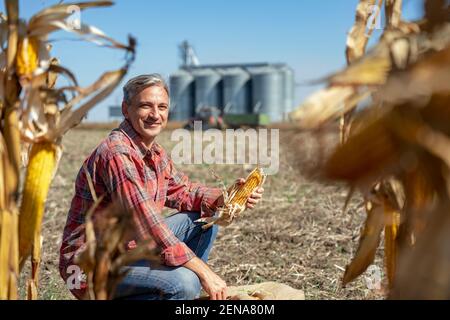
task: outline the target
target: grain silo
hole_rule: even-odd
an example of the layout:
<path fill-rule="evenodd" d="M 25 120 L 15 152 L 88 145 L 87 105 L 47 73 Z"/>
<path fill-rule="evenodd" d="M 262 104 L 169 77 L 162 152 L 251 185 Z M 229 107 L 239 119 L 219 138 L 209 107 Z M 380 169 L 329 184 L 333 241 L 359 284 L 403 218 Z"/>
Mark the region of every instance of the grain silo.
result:
<path fill-rule="evenodd" d="M 170 104 L 170 114 L 169 119 L 172 121 L 183 121 L 190 118 L 194 115 L 194 77 L 188 72 L 183 70 L 179 70 L 170 76 L 169 87 L 170 85 L 170 95 L 171 99 Z"/>
<path fill-rule="evenodd" d="M 249 73 L 245 71 L 241 68 L 230 68 L 221 70 L 222 77 L 223 99 L 223 103 L 224 109 L 226 113 L 235 114 L 244 114 L 251 113 L 250 81 L 250 77 Z"/>
<path fill-rule="evenodd" d="M 221 78 L 220 74 L 212 69 L 207 68 L 205 69 L 195 69 L 191 71 L 195 79 L 195 111 L 202 107 L 217 107 L 222 110 L 222 92 L 220 84 Z"/>
<path fill-rule="evenodd" d="M 248 69 L 252 77 L 252 103 L 253 113 L 262 113 L 267 114 L 272 122 L 282 121 L 283 117 L 284 102 L 283 99 L 283 84 L 282 73 L 274 67 L 267 66 L 265 67 L 250 68 Z"/>
<path fill-rule="evenodd" d="M 284 108 L 283 109 L 283 120 L 288 119 L 288 114 L 293 110 L 294 106 L 295 84 L 294 73 L 293 69 L 285 65 L 284 65 L 279 69 L 282 75 L 283 91 Z"/>

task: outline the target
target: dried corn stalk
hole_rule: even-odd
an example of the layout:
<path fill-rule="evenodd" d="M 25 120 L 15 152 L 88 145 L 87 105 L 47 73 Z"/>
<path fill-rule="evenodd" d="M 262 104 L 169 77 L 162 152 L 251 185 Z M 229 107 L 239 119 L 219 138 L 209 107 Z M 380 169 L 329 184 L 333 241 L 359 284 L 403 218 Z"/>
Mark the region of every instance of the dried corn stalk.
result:
<path fill-rule="evenodd" d="M 207 223 L 202 227 L 205 229 L 211 227 L 214 223 L 223 226 L 227 226 L 245 210 L 247 201 L 251 194 L 258 188 L 264 184 L 266 176 L 261 168 L 257 167 L 248 175 L 243 184 L 235 184 L 223 192 L 224 202 L 223 207 L 219 209 L 218 216 L 200 219 L 196 221 Z"/>
<path fill-rule="evenodd" d="M 314 95 L 324 96 L 333 89 L 342 94 L 338 98 L 323 100 L 318 104 L 308 104 L 306 109 L 294 111 L 293 118 L 303 127 L 315 128 L 336 120 L 341 114 L 340 101 L 345 101 L 344 93 L 350 96 L 350 90 L 357 90 L 357 97 L 368 91 L 373 95 L 369 107 L 357 112 L 353 127 L 347 140 L 332 153 L 322 166 L 324 175 L 329 179 L 345 181 L 353 188 L 359 188 L 366 197 L 367 217 L 365 226 L 362 230 L 359 247 L 352 262 L 348 265 L 344 277 L 344 284 L 350 282 L 363 272 L 372 263 L 384 228 L 385 263 L 391 296 L 395 298 L 428 297 L 447 297 L 450 290 L 450 271 L 439 267 L 438 263 L 448 266 L 450 259 L 441 253 L 449 248 L 443 241 L 439 247 L 436 238 L 442 239 L 450 233 L 450 229 L 442 227 L 436 219 L 447 222 L 442 213 L 449 210 L 450 134 L 450 113 L 448 108 L 450 101 L 450 26 L 448 1 L 436 1 L 426 0 L 425 5 L 425 16 L 419 23 L 406 23 L 401 20 L 400 1 L 386 1 L 387 25 L 380 41 L 375 47 L 345 69 L 327 78 L 330 87 Z M 433 244 L 437 259 L 426 253 L 427 243 Z M 428 261 L 420 261 L 420 254 L 429 257 Z M 424 271 L 439 269 L 441 273 Z M 428 283 L 432 280 L 436 290 Z M 320 114 L 322 108 L 327 114 Z M 414 270 L 421 273 L 419 278 Z M 415 291 L 410 288 L 424 289 Z"/>
<path fill-rule="evenodd" d="M 0 132 L 0 300 L 9 299 L 17 299 L 18 265 L 18 237 L 17 233 L 18 213 L 15 206 L 15 199 L 14 195 L 18 177 L 16 177 L 8 156 L 8 152 L 4 140 Z"/>
<path fill-rule="evenodd" d="M 87 292 L 84 293 L 83 299 L 99 300 L 108 300 L 114 297 L 116 287 L 127 273 L 127 270 L 122 268 L 140 260 L 147 260 L 156 262 L 160 261 L 160 254 L 151 239 L 139 243 L 137 247 L 131 250 L 127 250 L 127 243 L 131 234 L 134 234 L 134 224 L 131 213 L 118 202 L 113 203 L 101 211 L 97 210 L 98 206 L 102 201 L 104 196 L 98 196 L 95 191 L 91 176 L 88 171 L 86 165 L 83 168 L 85 172 L 90 190 L 94 203 L 87 213 L 86 218 L 85 232 L 86 246 L 83 251 L 77 254 L 74 261 L 81 269 L 86 276 L 87 282 Z"/>
<path fill-rule="evenodd" d="M 19 185 L 20 141 L 20 136 L 18 128 L 17 110 L 17 103 L 19 91 L 19 87 L 16 74 L 13 70 L 14 61 L 17 50 L 18 24 L 18 1 L 7 1 L 6 6 L 7 14 L 10 18 L 7 22 L 2 15 L 0 22 L 1 42 L 2 51 L 0 55 L 0 115 L 3 120 L 3 124 L 0 120 L 0 299 L 17 299 L 18 267 L 18 236 L 17 232 L 18 220 L 18 215 L 16 203 Z"/>
<path fill-rule="evenodd" d="M 82 23 L 80 28 L 73 28 L 67 18 L 72 14 L 68 7 L 75 5 L 81 10 L 93 7 L 102 7 L 112 5 L 111 1 L 100 1 L 66 4 L 58 4 L 47 8 L 37 13 L 28 21 L 19 20 L 19 12 L 18 1 L 6 0 L 7 15 L 0 20 L 0 39 L 7 39 L 5 48 L 0 55 L 0 113 L 5 121 L 1 130 L 4 137 L 10 165 L 17 178 L 22 158 L 28 158 L 18 225 L 19 237 L 18 250 L 14 254 L 16 264 L 20 259 L 20 269 L 32 253 L 32 278 L 29 282 L 29 297 L 36 299 L 41 237 L 40 232 L 45 202 L 52 179 L 56 171 L 61 153 L 60 141 L 65 132 L 79 123 L 90 109 L 109 95 L 124 77 L 134 57 L 135 39 L 129 38 L 128 44 L 122 44 L 107 36 L 97 28 Z M 126 64 L 120 69 L 104 73 L 96 82 L 85 88 L 79 87 L 76 78 L 70 70 L 59 65 L 58 60 L 51 57 L 48 35 L 58 29 L 77 34 L 82 38 L 98 45 L 125 50 L 127 54 Z M 56 88 L 58 74 L 68 79 L 71 86 Z M 16 198 L 8 210 L 14 212 L 18 186 L 15 186 L 11 192 Z M 0 287 L 5 286 L 8 280 L 0 277 Z M 17 234 L 13 223 L 10 231 L 14 238 Z M 28 157 L 20 154 L 30 146 Z M 67 100 L 67 92 L 72 99 Z M 22 99 L 18 100 L 20 90 Z"/>
<path fill-rule="evenodd" d="M 402 4 L 402 0 L 385 0 L 386 23 L 387 27 L 394 28 L 400 27 L 399 26 L 401 22 Z"/>
<path fill-rule="evenodd" d="M 320 127 L 339 118 L 344 114 L 351 112 L 361 102 L 366 100 L 371 94 L 373 99 L 379 99 L 378 92 L 386 83 L 389 74 L 392 70 L 405 69 L 409 65 L 420 60 L 429 52 L 443 50 L 450 42 L 450 25 L 441 23 L 431 34 L 424 31 L 428 26 L 425 22 L 420 23 L 410 23 L 408 29 L 386 29 L 379 42 L 363 56 L 354 59 L 348 67 L 325 78 L 330 86 L 315 93 L 290 114 L 291 119 L 302 128 L 308 129 Z"/>
<path fill-rule="evenodd" d="M 127 272 L 123 267 L 127 266 L 139 260 L 160 261 L 160 256 L 156 249 L 151 248 L 150 241 L 145 241 L 132 250 L 126 251 L 126 241 L 134 226 L 130 213 L 118 204 L 114 204 L 110 206 L 103 211 L 94 214 L 97 204 L 103 199 L 100 197 L 95 205 L 91 208 L 86 217 L 86 249 L 76 257 L 75 262 L 83 271 L 87 277 L 87 294 L 84 299 L 99 300 L 108 300 L 113 298 L 116 288 Z"/>
<path fill-rule="evenodd" d="M 356 11 L 355 24 L 351 29 L 347 38 L 346 53 L 347 63 L 350 64 L 360 57 L 364 55 L 367 44 L 371 34 L 372 33 L 379 15 L 379 10 L 383 0 L 365 0 L 361 0 L 357 6 Z M 366 31 L 368 22 L 372 16 L 371 24 L 368 31 Z"/>

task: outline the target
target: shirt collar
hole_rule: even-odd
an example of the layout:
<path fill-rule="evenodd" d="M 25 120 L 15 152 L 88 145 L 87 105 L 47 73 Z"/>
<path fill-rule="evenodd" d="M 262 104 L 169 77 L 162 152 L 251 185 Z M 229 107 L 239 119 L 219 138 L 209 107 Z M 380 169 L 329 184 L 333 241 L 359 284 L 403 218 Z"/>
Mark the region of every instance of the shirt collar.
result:
<path fill-rule="evenodd" d="M 126 118 L 119 126 L 119 130 L 120 130 L 127 136 L 128 136 L 135 148 L 143 159 L 147 156 L 150 156 L 153 152 L 157 154 L 161 154 L 162 149 L 160 145 L 155 141 L 153 143 L 151 147 L 149 148 L 144 144 L 142 138 L 136 130 L 132 126 L 130 122 Z"/>

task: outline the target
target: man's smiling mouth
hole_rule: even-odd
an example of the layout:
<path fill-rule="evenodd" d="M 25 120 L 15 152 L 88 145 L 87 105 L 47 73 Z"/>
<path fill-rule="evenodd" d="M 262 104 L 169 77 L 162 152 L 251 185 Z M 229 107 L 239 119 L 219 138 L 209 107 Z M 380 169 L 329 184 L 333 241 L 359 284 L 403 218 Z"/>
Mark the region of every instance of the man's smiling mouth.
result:
<path fill-rule="evenodd" d="M 152 126 L 157 126 L 161 125 L 161 123 L 151 122 L 144 121 L 144 124 L 147 126 L 154 127 Z"/>

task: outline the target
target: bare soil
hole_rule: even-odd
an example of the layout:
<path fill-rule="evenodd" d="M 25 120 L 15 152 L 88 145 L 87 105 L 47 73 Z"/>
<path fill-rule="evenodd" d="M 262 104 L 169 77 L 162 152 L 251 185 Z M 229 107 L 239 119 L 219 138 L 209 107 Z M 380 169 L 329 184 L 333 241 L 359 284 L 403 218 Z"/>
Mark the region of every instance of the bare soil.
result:
<path fill-rule="evenodd" d="M 305 291 L 306 299 L 379 299 L 383 297 L 379 291 L 368 289 L 364 275 L 343 289 L 340 285 L 345 267 L 350 261 L 357 247 L 359 232 L 365 217 L 361 196 L 356 195 L 351 202 L 347 213 L 341 212 L 349 189 L 343 184 L 316 182 L 307 174 L 317 161 L 318 140 L 307 133 L 297 133 L 287 130 L 280 130 L 280 168 L 278 174 L 270 176 L 266 179 L 264 199 L 256 209 L 246 211 L 240 219 L 226 228 L 221 228 L 210 258 L 210 266 L 231 285 L 245 285 L 268 281 L 277 281 Z M 58 255 L 62 232 L 74 190 L 74 180 L 84 160 L 103 138 L 109 133 L 109 129 L 92 127 L 70 131 L 63 139 L 64 151 L 58 171 L 52 185 L 47 203 L 43 229 L 43 253 L 40 277 L 40 299 L 74 299 L 58 274 Z M 245 177 L 251 168 L 240 165 L 203 165 L 177 166 L 194 180 L 213 186 L 219 186 L 210 172 L 211 168 L 224 179 L 226 184 L 230 184 L 239 177 Z M 169 153 L 176 142 L 171 141 L 171 130 L 166 130 L 157 138 Z M 382 270 L 382 248 L 380 248 L 375 264 Z M 336 141 L 336 134 L 329 134 L 326 138 L 331 147 Z M 21 276 L 22 297 L 27 272 Z"/>

